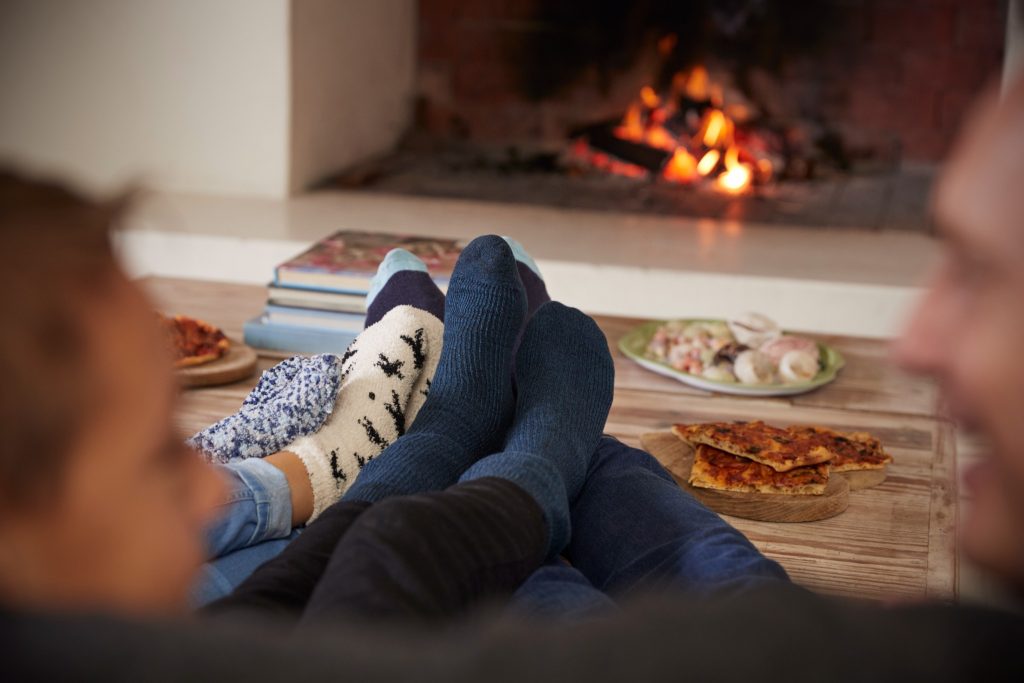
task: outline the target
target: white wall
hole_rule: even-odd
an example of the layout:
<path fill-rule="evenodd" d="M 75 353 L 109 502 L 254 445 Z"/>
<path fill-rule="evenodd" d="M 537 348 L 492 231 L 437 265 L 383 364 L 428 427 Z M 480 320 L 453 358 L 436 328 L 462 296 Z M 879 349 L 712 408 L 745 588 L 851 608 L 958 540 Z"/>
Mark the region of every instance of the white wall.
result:
<path fill-rule="evenodd" d="M 0 159 L 68 177 L 89 189 L 104 190 L 132 182 L 163 191 L 282 197 L 352 163 L 390 149 L 411 119 L 416 40 L 416 0 L 0 0 Z"/>
<path fill-rule="evenodd" d="M 412 116 L 416 53 L 416 9 L 414 0 L 293 0 L 291 23 L 291 189 L 298 191 L 334 172 L 391 148 L 406 129 Z"/>
<path fill-rule="evenodd" d="M 0 157 L 71 177 L 90 188 L 104 189 L 135 180 L 163 189 L 217 193 L 280 196 L 286 191 L 288 100 L 288 0 L 3 0 L 0 11 Z"/>

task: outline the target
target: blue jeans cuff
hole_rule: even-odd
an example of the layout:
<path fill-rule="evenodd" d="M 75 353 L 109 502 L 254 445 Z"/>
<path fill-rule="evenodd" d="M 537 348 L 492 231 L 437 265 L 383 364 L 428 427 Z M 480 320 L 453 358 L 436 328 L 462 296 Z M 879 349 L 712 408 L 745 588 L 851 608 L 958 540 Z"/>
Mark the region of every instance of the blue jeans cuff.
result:
<path fill-rule="evenodd" d="M 227 467 L 233 470 L 251 492 L 256 514 L 256 530 L 254 534 L 253 542 L 283 537 L 289 535 L 292 530 L 292 515 L 290 487 L 283 472 L 260 458 L 251 458 L 236 462 L 229 463 Z"/>

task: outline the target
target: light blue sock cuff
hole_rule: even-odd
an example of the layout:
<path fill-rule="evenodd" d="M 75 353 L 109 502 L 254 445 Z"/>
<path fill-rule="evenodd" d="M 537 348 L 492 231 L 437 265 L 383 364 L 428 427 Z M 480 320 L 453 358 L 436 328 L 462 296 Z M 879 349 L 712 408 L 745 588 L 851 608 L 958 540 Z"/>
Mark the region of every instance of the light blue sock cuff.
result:
<path fill-rule="evenodd" d="M 547 559 L 556 558 L 570 541 L 571 529 L 569 503 L 565 485 L 558 470 L 550 460 L 530 453 L 506 451 L 480 459 L 461 476 L 460 482 L 489 477 L 501 478 L 516 484 L 535 500 L 543 512 L 548 525 L 549 539 Z"/>
<path fill-rule="evenodd" d="M 502 238 L 510 247 L 516 260 L 522 263 L 532 270 L 537 276 L 543 279 L 543 277 L 538 266 L 532 257 L 518 241 L 508 236 L 502 236 Z"/>
<path fill-rule="evenodd" d="M 406 270 L 429 272 L 423 261 L 409 251 L 399 248 L 395 248 L 388 252 L 379 266 L 377 271 L 371 280 L 369 291 L 366 298 L 366 303 L 368 307 L 395 272 Z"/>

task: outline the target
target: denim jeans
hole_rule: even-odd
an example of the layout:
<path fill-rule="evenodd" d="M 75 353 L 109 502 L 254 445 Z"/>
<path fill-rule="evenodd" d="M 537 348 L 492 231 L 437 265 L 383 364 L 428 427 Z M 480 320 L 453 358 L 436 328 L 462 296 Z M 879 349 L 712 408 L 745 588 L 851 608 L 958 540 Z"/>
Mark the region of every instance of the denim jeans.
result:
<path fill-rule="evenodd" d="M 634 593 L 662 590 L 683 590 L 695 595 L 740 591 L 788 578 L 781 566 L 761 554 L 745 536 L 679 487 L 668 472 L 649 454 L 605 435 L 593 456 L 583 489 L 571 509 L 572 539 L 564 554 L 570 564 L 547 564 L 532 575 L 516 592 L 513 603 L 529 612 L 549 616 L 580 616 L 608 608 L 612 600 Z"/>
<path fill-rule="evenodd" d="M 292 529 L 290 489 L 284 474 L 278 469 L 258 458 L 249 458 L 217 467 L 227 480 L 229 493 L 217 521 L 206 531 L 207 555 L 213 559 L 202 567 L 200 576 L 192 590 L 193 605 L 200 606 L 228 594 L 260 565 L 278 554 L 299 531 Z"/>
<path fill-rule="evenodd" d="M 602 438 L 591 462 L 584 487 L 571 509 L 572 537 L 565 554 L 567 562 L 551 562 L 538 569 L 514 594 L 511 607 L 514 611 L 549 616 L 578 617 L 613 608 L 615 599 L 634 592 L 672 589 L 701 594 L 741 591 L 769 582 L 789 579 L 780 565 L 762 555 L 746 537 L 683 490 L 651 455 L 606 436 Z M 204 567 L 204 580 L 196 592 L 199 605 L 228 593 L 258 566 L 278 553 L 289 541 L 291 512 L 285 479 L 274 467 L 243 463 L 227 466 L 235 487 L 227 510 L 230 517 L 211 530 L 211 548 L 219 558 Z M 270 509 L 280 503 L 283 491 L 285 511 Z"/>

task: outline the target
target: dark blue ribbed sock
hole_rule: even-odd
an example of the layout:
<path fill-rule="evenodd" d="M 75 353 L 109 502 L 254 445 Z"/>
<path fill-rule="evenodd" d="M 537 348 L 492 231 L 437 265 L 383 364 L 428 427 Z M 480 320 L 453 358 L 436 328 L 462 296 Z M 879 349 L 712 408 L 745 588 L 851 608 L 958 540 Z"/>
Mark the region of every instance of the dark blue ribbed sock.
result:
<path fill-rule="evenodd" d="M 503 236 L 504 240 L 508 243 L 517 261 L 517 269 L 525 290 L 527 301 L 527 319 L 533 316 L 538 308 L 551 300 L 537 264 L 521 243 L 511 237 Z"/>
<path fill-rule="evenodd" d="M 544 512 L 550 531 L 549 557 L 558 556 L 570 538 L 569 506 L 582 488 L 591 457 L 601 436 L 612 400 L 614 368 L 605 337 L 594 321 L 579 311 L 554 301 L 541 306 L 526 327 L 516 359 L 516 382 L 518 390 L 515 417 L 501 452 L 482 459 L 467 470 L 461 480 L 495 477 L 504 478 L 520 486 L 536 500 Z"/>
<path fill-rule="evenodd" d="M 363 468 L 355 483 L 346 492 L 344 500 L 379 500 L 389 496 L 443 489 L 455 483 L 466 468 L 482 456 L 499 449 L 515 407 L 511 384 L 512 348 L 525 318 L 525 294 L 516 269 L 516 262 L 508 245 L 497 236 L 475 238 L 462 252 L 451 279 L 445 308 L 443 346 L 428 398 L 408 431 Z"/>
<path fill-rule="evenodd" d="M 393 249 L 384 258 L 371 282 L 371 287 L 367 297 L 367 314 L 364 326 L 368 327 L 376 323 L 395 307 L 403 305 L 409 305 L 432 314 L 443 321 L 445 301 L 444 295 L 432 279 L 424 263 L 418 257 L 403 249 Z"/>

